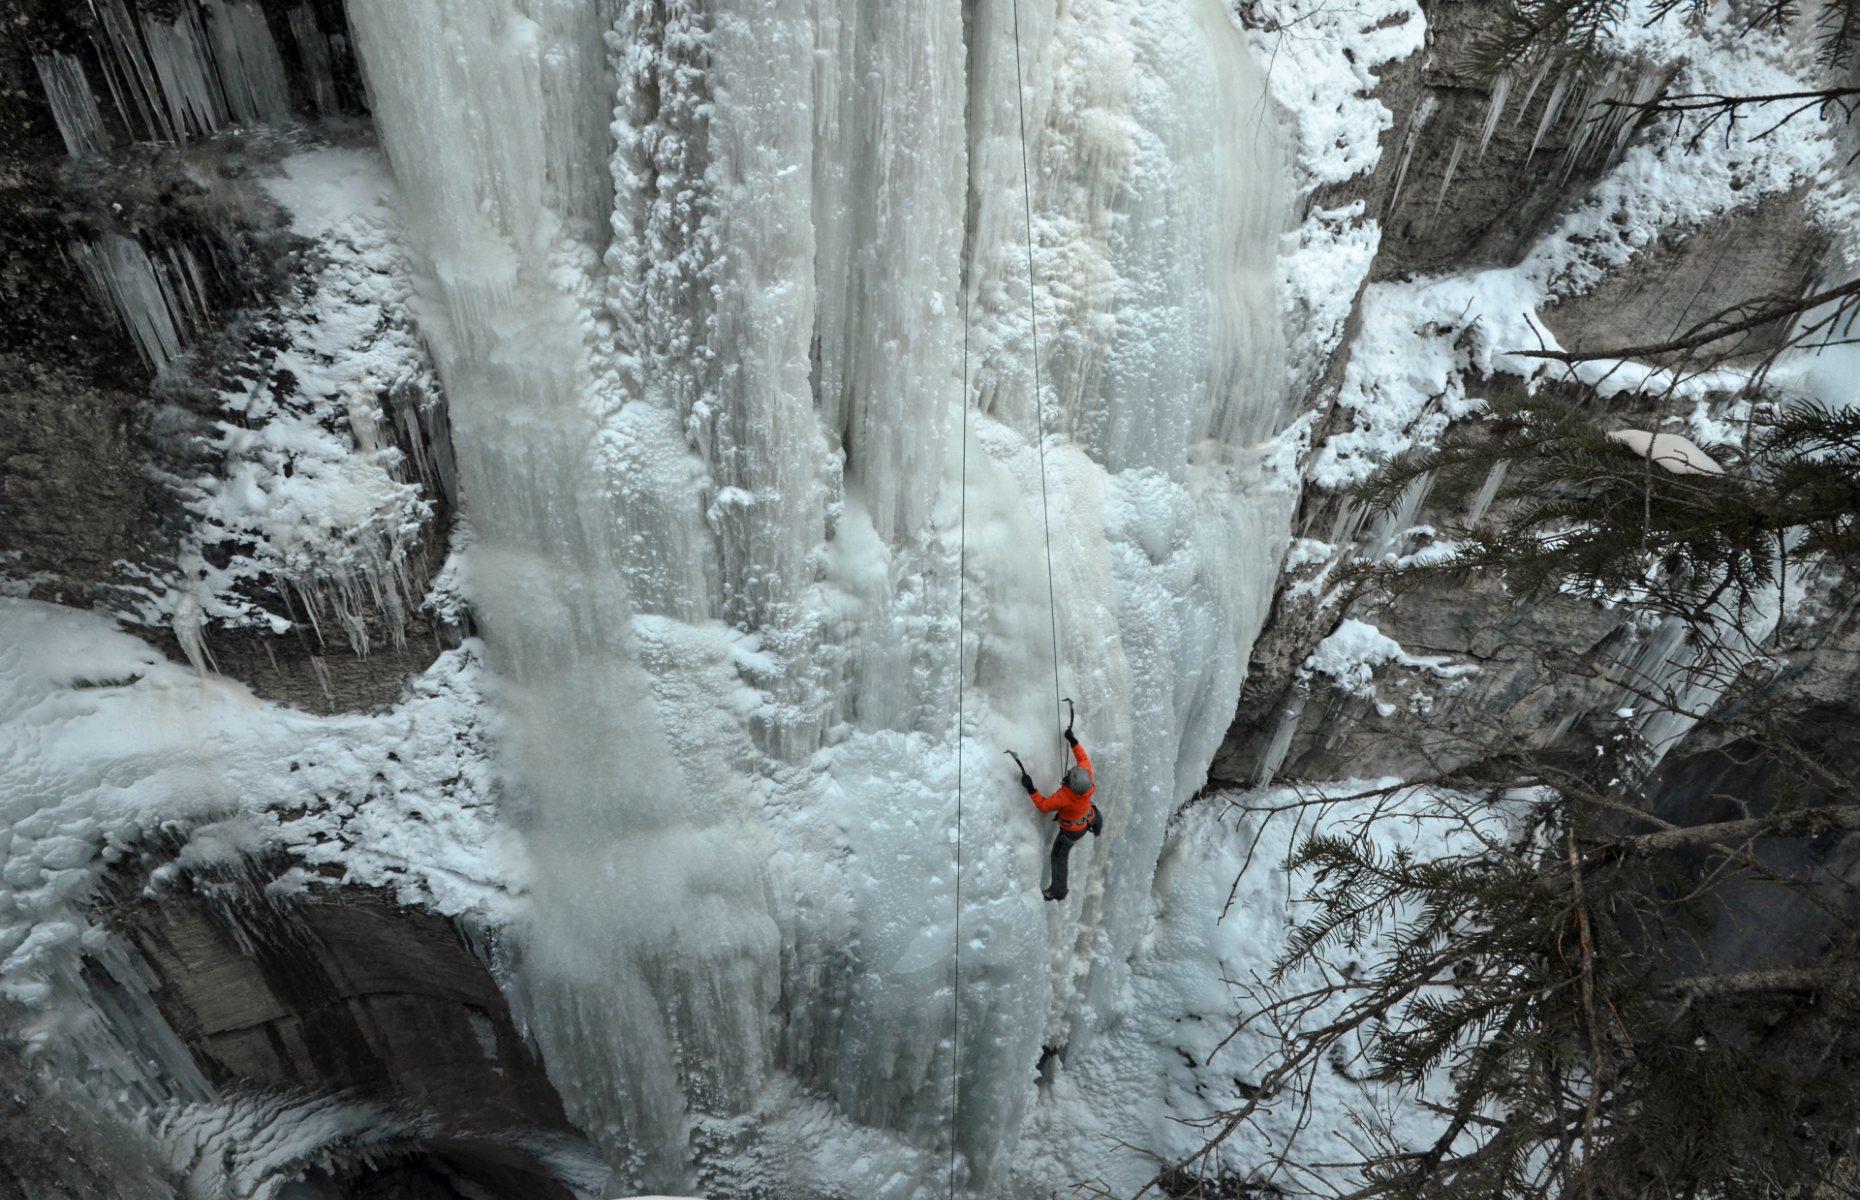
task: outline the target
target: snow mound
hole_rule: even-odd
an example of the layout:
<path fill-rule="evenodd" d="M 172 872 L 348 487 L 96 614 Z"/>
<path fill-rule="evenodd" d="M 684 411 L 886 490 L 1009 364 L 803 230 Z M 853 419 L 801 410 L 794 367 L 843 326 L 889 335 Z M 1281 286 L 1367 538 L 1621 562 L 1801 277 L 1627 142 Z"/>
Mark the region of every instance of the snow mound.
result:
<path fill-rule="evenodd" d="M 1640 456 L 1650 458 L 1655 463 L 1673 474 L 1698 474 L 1723 475 L 1723 467 L 1688 438 L 1681 435 L 1633 429 L 1623 429 L 1608 433 L 1609 440 L 1619 443 Z"/>

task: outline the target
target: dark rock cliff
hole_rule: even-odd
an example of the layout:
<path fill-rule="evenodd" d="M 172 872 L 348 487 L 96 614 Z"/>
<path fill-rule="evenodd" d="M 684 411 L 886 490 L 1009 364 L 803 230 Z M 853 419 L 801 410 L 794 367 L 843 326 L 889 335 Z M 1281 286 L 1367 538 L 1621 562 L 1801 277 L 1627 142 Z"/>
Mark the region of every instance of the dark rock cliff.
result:
<path fill-rule="evenodd" d="M 326 1097 L 390 1114 L 411 1130 L 392 1147 L 393 1172 L 440 1181 L 465 1182 L 497 1196 L 570 1197 L 569 1182 L 598 1173 L 529 1046 L 513 1025 L 505 1002 L 472 938 L 451 920 L 401 905 L 385 893 L 367 888 L 320 889 L 280 900 L 262 870 L 204 876 L 152 890 L 125 876 L 105 906 L 106 922 L 159 980 L 151 996 L 161 1016 L 220 1094 Z M 382 1184 L 371 1161 L 343 1162 L 338 1144 L 322 1173 L 363 1195 Z"/>

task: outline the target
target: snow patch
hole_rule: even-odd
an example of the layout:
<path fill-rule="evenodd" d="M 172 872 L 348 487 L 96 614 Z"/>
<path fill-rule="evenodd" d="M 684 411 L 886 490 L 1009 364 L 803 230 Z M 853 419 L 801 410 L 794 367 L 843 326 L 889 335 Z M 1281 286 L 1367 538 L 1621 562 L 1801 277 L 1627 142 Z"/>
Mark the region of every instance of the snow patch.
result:
<path fill-rule="evenodd" d="M 1322 676 L 1338 689 L 1373 704 L 1384 718 L 1394 715 L 1397 706 L 1380 700 L 1374 682 L 1375 672 L 1390 663 L 1426 672 L 1441 680 L 1456 680 L 1478 672 L 1478 666 L 1454 662 L 1447 656 L 1414 656 L 1375 626 L 1355 618 L 1345 618 L 1330 635 L 1320 641 L 1302 665 L 1300 677 Z"/>
<path fill-rule="evenodd" d="M 1670 473 L 1722 475 L 1723 467 L 1688 438 L 1680 435 L 1632 429 L 1622 429 L 1608 433 L 1609 440 L 1619 443 L 1640 456 L 1647 457 Z"/>
<path fill-rule="evenodd" d="M 0 598 L 0 908 L 0 994 L 35 1008 L 83 993 L 74 973 L 92 927 L 84 909 L 105 874 L 157 833 L 188 838 L 169 875 L 227 867 L 268 849 L 289 852 L 315 874 L 293 876 L 283 892 L 335 882 L 387 888 L 402 903 L 502 920 L 528 873 L 521 842 L 495 818 L 483 723 L 478 651 L 474 643 L 440 656 L 397 707 L 378 713 L 316 716 L 258 700 L 237 683 L 198 675 L 167 660 L 99 615 L 26 600 Z M 33 1035 L 36 1042 L 59 1028 L 49 1010 Z"/>

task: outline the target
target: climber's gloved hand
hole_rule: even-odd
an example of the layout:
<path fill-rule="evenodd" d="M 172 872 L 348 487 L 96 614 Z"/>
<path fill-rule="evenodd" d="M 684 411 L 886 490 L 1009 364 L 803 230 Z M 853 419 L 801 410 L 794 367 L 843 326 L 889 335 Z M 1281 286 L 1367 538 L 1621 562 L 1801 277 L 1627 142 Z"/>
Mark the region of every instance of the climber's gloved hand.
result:
<path fill-rule="evenodd" d="M 1035 786 L 1029 774 L 1022 773 L 1020 777 L 1020 783 L 1024 790 L 1030 795 L 1035 792 Z"/>
<path fill-rule="evenodd" d="M 1071 728 L 1069 726 L 1064 732 L 1064 737 L 1069 746 L 1076 747 L 1078 744 L 1078 740 Z"/>

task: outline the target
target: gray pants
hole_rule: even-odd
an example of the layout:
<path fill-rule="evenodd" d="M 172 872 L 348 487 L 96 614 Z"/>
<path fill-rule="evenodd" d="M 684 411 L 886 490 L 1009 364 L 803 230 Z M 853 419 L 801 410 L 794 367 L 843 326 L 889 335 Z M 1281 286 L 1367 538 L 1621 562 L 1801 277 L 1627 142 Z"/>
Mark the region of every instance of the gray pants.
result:
<path fill-rule="evenodd" d="M 1051 882 L 1046 892 L 1048 898 L 1056 900 L 1065 898 L 1068 890 L 1067 882 L 1069 858 L 1072 847 L 1086 835 L 1084 831 L 1073 833 L 1062 829 L 1056 835 L 1051 851 Z"/>

